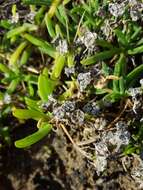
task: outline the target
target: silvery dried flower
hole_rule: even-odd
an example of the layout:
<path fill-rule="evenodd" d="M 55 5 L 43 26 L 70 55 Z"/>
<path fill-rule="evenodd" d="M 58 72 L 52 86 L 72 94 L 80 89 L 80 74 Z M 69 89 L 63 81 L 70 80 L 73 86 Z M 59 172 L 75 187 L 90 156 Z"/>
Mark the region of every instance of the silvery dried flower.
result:
<path fill-rule="evenodd" d="M 143 116 L 140 120 L 141 124 L 143 121 Z"/>
<path fill-rule="evenodd" d="M 62 104 L 62 108 L 66 111 L 64 112 L 71 112 L 75 110 L 75 102 L 73 101 L 65 101 L 63 105 Z"/>
<path fill-rule="evenodd" d="M 143 87 L 143 79 L 140 80 L 141 87 Z"/>
<path fill-rule="evenodd" d="M 109 11 L 113 16 L 117 17 L 122 16 L 125 11 L 125 4 L 123 3 L 118 4 L 120 3 L 109 3 L 109 8 L 108 6 L 109 10 Z"/>
<path fill-rule="evenodd" d="M 128 91 L 129 95 L 132 97 L 133 105 L 133 110 L 135 114 L 137 114 L 136 110 L 141 106 L 142 100 L 141 102 L 140 98 L 143 93 L 142 89 L 138 87 L 139 88 L 130 88 Z"/>
<path fill-rule="evenodd" d="M 130 133 L 126 130 L 121 131 L 123 130 L 117 130 L 116 132 L 112 133 L 112 136 L 110 133 L 111 138 L 109 139 L 109 143 L 111 143 L 111 144 L 116 146 L 116 147 L 115 151 L 118 152 L 121 146 L 124 146 L 129 144 L 130 138 Z"/>
<path fill-rule="evenodd" d="M 142 17 L 143 5 L 143 3 L 138 1 L 129 1 L 130 11 L 130 16 L 133 21 L 137 21 L 138 19 Z"/>
<path fill-rule="evenodd" d="M 65 67 L 65 73 L 67 76 L 68 77 L 69 77 L 73 74 L 75 73 L 75 67 L 72 67 L 68 68 L 70 67 Z"/>
<path fill-rule="evenodd" d="M 59 108 L 54 108 L 53 113 L 54 117 L 58 120 L 62 120 L 63 119 L 65 115 L 65 110 L 61 107 L 57 107 Z"/>
<path fill-rule="evenodd" d="M 96 119 L 95 120 L 94 126 L 96 130 L 100 130 L 99 131 L 104 129 L 107 124 L 107 122 L 104 118 L 100 117 L 99 117 Z"/>
<path fill-rule="evenodd" d="M 115 125 L 117 130 L 126 130 L 128 127 L 128 125 L 123 121 L 118 121 Z"/>
<path fill-rule="evenodd" d="M 87 103 L 83 108 L 83 111 L 87 113 L 92 115 L 96 115 L 99 114 L 99 113 L 101 110 L 100 106 L 95 102 L 91 102 Z"/>
<path fill-rule="evenodd" d="M 85 112 L 83 112 L 79 109 L 75 110 L 75 111 L 71 113 L 71 122 L 78 125 L 83 125 L 85 116 L 84 113 Z"/>
<path fill-rule="evenodd" d="M 141 88 L 137 88 L 139 87 L 135 88 L 129 88 L 128 91 L 129 95 L 133 97 L 137 97 L 137 96 L 142 94 L 143 93 Z"/>
<path fill-rule="evenodd" d="M 40 108 L 45 110 L 46 111 L 50 106 L 55 107 L 57 104 L 57 100 L 51 95 L 48 96 L 48 101 L 41 104 L 40 107 Z"/>
<path fill-rule="evenodd" d="M 77 43 L 81 43 L 84 44 L 87 49 L 92 48 L 94 48 L 95 44 L 95 40 L 97 39 L 97 34 L 94 32 L 95 33 L 88 31 L 86 32 L 85 32 L 83 36 L 82 36 L 77 39 Z"/>
<path fill-rule="evenodd" d="M 31 11 L 26 17 L 26 18 L 29 22 L 33 23 L 35 15 L 36 15 L 36 12 L 35 11 Z"/>
<path fill-rule="evenodd" d="M 137 4 L 137 0 L 128 0 L 130 6 L 133 6 Z"/>
<path fill-rule="evenodd" d="M 18 23 L 19 19 L 19 13 L 14 13 L 16 14 L 12 15 L 11 19 L 11 23 Z"/>
<path fill-rule="evenodd" d="M 101 156 L 108 157 L 109 153 L 107 145 L 105 142 L 100 141 L 100 142 L 95 143 L 95 152 L 96 156 Z"/>
<path fill-rule="evenodd" d="M 111 131 L 107 132 L 104 132 L 102 136 L 104 142 L 110 143 L 111 144 L 115 146 L 116 146 L 115 151 L 116 152 L 118 152 L 122 146 L 128 145 L 130 140 L 130 136 L 131 136 L 128 130 L 127 129 L 127 125 L 123 122 L 119 122 L 121 123 L 116 124 L 116 130 L 115 132 Z"/>
<path fill-rule="evenodd" d="M 56 49 L 60 54 L 66 54 L 68 51 L 68 47 L 67 40 L 62 40 L 60 39 L 58 43 L 58 47 L 57 45 Z"/>
<path fill-rule="evenodd" d="M 77 78 L 79 85 L 81 93 L 82 92 L 83 92 L 90 83 L 92 79 L 91 74 L 92 73 L 88 72 L 86 73 L 79 73 Z"/>
<path fill-rule="evenodd" d="M 11 102 L 11 96 L 10 95 L 6 93 L 4 96 L 3 103 L 6 104 L 10 104 Z"/>
<path fill-rule="evenodd" d="M 104 171 L 107 167 L 107 158 L 103 156 L 96 156 L 95 164 L 96 170 L 98 175 L 100 175 L 100 173 Z"/>
<path fill-rule="evenodd" d="M 109 40 L 112 35 L 112 26 L 111 28 L 110 23 L 108 19 L 105 19 L 104 23 L 101 27 L 101 28 L 102 33 L 106 36 L 107 40 L 108 38 Z"/>
<path fill-rule="evenodd" d="M 139 20 L 140 16 L 140 14 L 137 10 L 131 9 L 130 10 L 130 16 L 132 20 L 132 21 L 136 21 Z"/>

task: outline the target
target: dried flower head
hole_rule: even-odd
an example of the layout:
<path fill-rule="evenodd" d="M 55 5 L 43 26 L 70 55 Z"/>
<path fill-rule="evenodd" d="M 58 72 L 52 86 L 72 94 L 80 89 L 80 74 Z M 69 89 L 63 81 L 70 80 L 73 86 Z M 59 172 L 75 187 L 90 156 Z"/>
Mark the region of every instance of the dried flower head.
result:
<path fill-rule="evenodd" d="M 95 143 L 95 151 L 96 155 L 107 157 L 108 157 L 109 153 L 107 145 L 105 142 L 100 141 L 100 142 Z"/>
<path fill-rule="evenodd" d="M 132 20 L 132 21 L 136 21 L 140 19 L 142 16 L 143 7 L 143 3 L 139 1 L 133 0 L 134 1 L 129 0 L 130 12 L 130 16 Z"/>
<path fill-rule="evenodd" d="M 63 110 L 65 110 L 65 112 L 71 112 L 75 110 L 75 102 L 73 101 L 65 101 L 63 105 L 62 106 Z"/>
<path fill-rule="evenodd" d="M 95 119 L 95 121 L 94 125 L 95 129 L 100 131 L 101 130 L 105 129 L 106 124 L 107 126 L 107 122 L 104 118 L 100 117 L 97 117 L 99 118 Z"/>
<path fill-rule="evenodd" d="M 75 67 L 72 67 L 68 68 L 70 67 L 65 67 L 65 73 L 67 76 L 68 77 L 69 77 L 73 74 L 75 73 Z"/>
<path fill-rule="evenodd" d="M 68 52 L 68 45 L 67 40 L 63 39 L 65 40 L 61 40 L 61 38 L 58 43 L 58 47 L 57 45 L 56 49 L 60 54 L 64 54 Z"/>
<path fill-rule="evenodd" d="M 13 15 L 12 16 L 10 21 L 12 22 L 10 23 L 18 23 L 19 21 L 19 13 L 17 12 Z"/>
<path fill-rule="evenodd" d="M 95 164 L 96 170 L 98 175 L 100 175 L 100 173 L 104 171 L 107 167 L 107 158 L 103 156 L 96 156 Z"/>
<path fill-rule="evenodd" d="M 104 133 L 102 137 L 105 143 L 106 142 L 107 142 L 115 146 L 115 152 L 121 151 L 120 150 L 121 147 L 129 144 L 130 138 L 130 134 L 128 130 L 127 129 L 127 125 L 125 123 L 121 122 L 120 122 L 116 124 L 116 128 L 117 127 L 115 132 L 111 131 L 107 132 Z"/>
<path fill-rule="evenodd" d="M 113 16 L 117 17 L 122 16 L 125 11 L 125 6 L 124 2 L 122 3 L 118 4 L 120 3 L 109 3 L 108 9 L 109 7 L 109 11 Z"/>
<path fill-rule="evenodd" d="M 34 20 L 36 13 L 35 11 L 31 11 L 26 17 L 26 21 L 27 20 L 32 23 L 34 22 Z"/>
<path fill-rule="evenodd" d="M 81 93 L 82 92 L 83 92 L 90 83 L 92 79 L 91 74 L 92 73 L 88 72 L 86 73 L 79 73 L 77 78 L 79 85 Z"/>
<path fill-rule="evenodd" d="M 6 93 L 4 96 L 3 103 L 6 104 L 10 104 L 11 102 L 11 96 L 10 95 Z"/>
<path fill-rule="evenodd" d="M 59 120 L 59 121 L 64 119 L 65 114 L 65 110 L 60 106 L 61 107 L 55 108 L 54 107 L 53 114 L 55 118 L 55 119 Z"/>
<path fill-rule="evenodd" d="M 87 103 L 83 108 L 83 111 L 86 113 L 93 115 L 96 115 L 100 113 L 101 109 L 99 105 L 95 102 L 91 102 Z"/>
<path fill-rule="evenodd" d="M 143 87 L 143 79 L 140 80 L 141 87 Z"/>
<path fill-rule="evenodd" d="M 106 38 L 107 39 L 108 39 L 112 38 L 112 34 L 113 32 L 112 28 L 108 19 L 105 19 L 105 20 L 102 26 L 101 25 L 101 30 L 103 34 Z"/>
<path fill-rule="evenodd" d="M 83 125 L 85 116 L 84 113 L 85 112 L 83 112 L 79 109 L 75 110 L 75 111 L 71 113 L 71 122 L 77 125 Z"/>

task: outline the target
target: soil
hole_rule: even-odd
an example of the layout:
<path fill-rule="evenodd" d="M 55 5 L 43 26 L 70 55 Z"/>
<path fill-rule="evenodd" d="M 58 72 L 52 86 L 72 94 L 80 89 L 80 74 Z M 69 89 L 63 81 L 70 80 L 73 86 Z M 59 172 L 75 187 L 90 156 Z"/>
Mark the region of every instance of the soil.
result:
<path fill-rule="evenodd" d="M 135 163 L 134 157 L 121 157 L 117 156 L 108 161 L 108 167 L 106 171 L 99 176 L 97 175 L 95 167 L 79 152 L 78 153 L 60 128 L 57 133 L 53 132 L 46 138 L 39 143 L 34 145 L 30 148 L 25 150 L 17 149 L 13 146 L 1 149 L 1 155 L 0 186 L 0 190 L 113 190 L 137 190 L 137 185 L 130 175 L 130 170 L 134 161 Z M 20 137 L 24 135 L 23 131 L 24 124 L 20 127 L 15 128 L 13 140 Z M 31 123 L 33 127 L 34 126 L 35 125 Z M 34 131 L 34 127 L 32 128 Z"/>

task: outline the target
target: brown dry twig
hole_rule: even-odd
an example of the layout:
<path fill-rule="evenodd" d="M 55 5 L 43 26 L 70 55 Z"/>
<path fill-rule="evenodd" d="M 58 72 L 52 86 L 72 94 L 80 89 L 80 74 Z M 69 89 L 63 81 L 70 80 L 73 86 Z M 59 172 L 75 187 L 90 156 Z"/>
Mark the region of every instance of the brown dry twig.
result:
<path fill-rule="evenodd" d="M 111 127 L 120 119 L 122 115 L 130 104 L 130 100 L 128 99 L 127 99 L 124 107 L 115 119 L 109 124 L 105 130 L 106 131 L 111 130 L 115 129 Z"/>
<path fill-rule="evenodd" d="M 73 145 L 73 147 L 85 157 L 90 160 L 92 161 L 92 158 L 91 157 L 87 155 L 87 153 L 80 148 L 73 140 L 72 138 L 63 124 L 60 124 L 60 126 L 70 141 Z"/>

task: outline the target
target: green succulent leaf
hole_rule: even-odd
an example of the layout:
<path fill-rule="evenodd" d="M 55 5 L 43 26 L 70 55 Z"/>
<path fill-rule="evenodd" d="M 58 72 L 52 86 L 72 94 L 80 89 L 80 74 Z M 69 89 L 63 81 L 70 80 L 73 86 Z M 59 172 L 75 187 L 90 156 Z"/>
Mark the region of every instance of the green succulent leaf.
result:
<path fill-rule="evenodd" d="M 120 77 L 122 75 L 124 71 L 123 72 L 123 68 L 125 68 L 125 66 L 124 66 L 126 63 L 126 59 L 124 54 L 123 53 L 121 54 L 120 55 L 119 59 L 115 65 L 114 70 L 114 76 Z M 119 91 L 119 80 L 113 80 L 113 91 Z"/>
<path fill-rule="evenodd" d="M 117 29 L 114 31 L 118 39 L 119 43 L 120 43 L 124 46 L 126 46 L 124 47 L 128 46 L 128 42 L 126 37 L 124 33 L 118 29 Z"/>
<path fill-rule="evenodd" d="M 13 112 L 13 114 L 16 118 L 21 119 L 31 119 L 38 120 L 44 117 L 46 117 L 46 115 L 42 113 L 41 112 L 36 110 L 22 109 L 14 109 Z"/>
<path fill-rule="evenodd" d="M 29 41 L 31 43 L 36 46 L 41 50 L 43 50 L 43 52 L 48 54 L 50 56 L 54 58 L 55 56 L 55 49 L 47 42 L 37 37 L 35 37 L 29 34 L 26 34 L 22 35 L 22 37 Z"/>
<path fill-rule="evenodd" d="M 38 103 L 39 101 L 31 99 L 32 98 L 25 97 L 25 102 L 29 110 L 35 110 L 40 111 L 40 109 L 38 105 Z"/>
<path fill-rule="evenodd" d="M 114 49 L 101 52 L 95 54 L 95 55 L 88 57 L 88 58 L 81 61 L 81 64 L 85 65 L 89 65 L 97 63 L 98 61 L 102 61 L 108 59 L 112 57 L 116 54 L 118 54 L 122 51 L 120 49 L 116 48 L 114 48 Z"/>
<path fill-rule="evenodd" d="M 7 91 L 9 94 L 13 93 L 16 89 L 20 81 L 19 78 L 15 78 L 17 79 L 12 80 L 9 85 L 7 89 Z"/>
<path fill-rule="evenodd" d="M 18 27 L 11 30 L 7 33 L 7 37 L 8 39 L 13 37 L 17 35 L 21 35 L 21 33 L 23 33 L 27 31 L 33 31 L 37 30 L 37 26 L 32 24 L 26 23 L 24 24 L 23 25 Z"/>
<path fill-rule="evenodd" d="M 136 79 L 140 77 L 140 76 L 143 72 L 143 64 L 142 64 L 137 67 L 127 75 L 126 79 L 126 83 L 128 87 L 129 87 L 132 82 Z"/>
<path fill-rule="evenodd" d="M 9 68 L 7 65 L 0 63 L 0 71 L 9 75 L 13 75 L 14 74 L 12 70 L 10 69 Z"/>
<path fill-rule="evenodd" d="M 56 85 L 57 85 L 57 82 L 51 79 L 49 79 L 49 77 L 43 73 L 41 74 L 40 75 L 38 79 L 38 91 L 39 95 L 42 100 L 42 101 L 47 102 L 48 100 L 48 96 L 53 93 L 54 90 Z"/>
<path fill-rule="evenodd" d="M 52 1 L 50 0 L 23 0 L 24 5 L 25 4 L 32 5 L 42 6 L 41 5 L 49 6 L 50 5 Z"/>
<path fill-rule="evenodd" d="M 128 50 L 128 54 L 131 55 L 140 54 L 138 53 L 143 53 L 143 45 L 140 46 L 130 50 Z"/>
<path fill-rule="evenodd" d="M 65 63 L 65 55 L 63 55 L 57 54 L 56 57 L 55 62 L 53 68 L 53 70 L 51 76 L 52 79 L 58 79 L 61 75 L 61 73 L 64 67 Z"/>
<path fill-rule="evenodd" d="M 47 123 L 43 123 L 37 132 L 34 133 L 22 139 L 15 141 L 15 146 L 18 148 L 25 148 L 30 146 L 36 143 L 46 136 L 51 131 L 52 127 L 52 125 Z"/>

